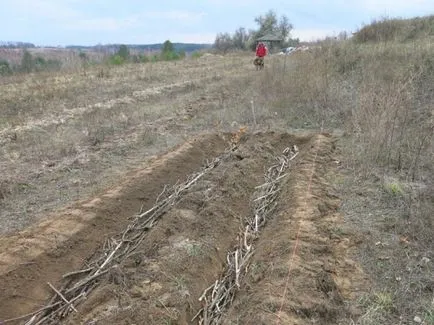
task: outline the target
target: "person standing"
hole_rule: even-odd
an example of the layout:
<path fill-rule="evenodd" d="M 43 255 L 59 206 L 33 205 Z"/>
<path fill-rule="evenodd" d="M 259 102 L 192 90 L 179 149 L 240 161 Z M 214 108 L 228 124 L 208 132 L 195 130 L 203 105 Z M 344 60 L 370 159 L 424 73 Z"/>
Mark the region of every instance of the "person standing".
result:
<path fill-rule="evenodd" d="M 262 69 L 264 66 L 264 57 L 268 54 L 268 50 L 264 43 L 263 42 L 259 42 L 256 48 L 256 52 L 255 65 L 257 68 Z"/>

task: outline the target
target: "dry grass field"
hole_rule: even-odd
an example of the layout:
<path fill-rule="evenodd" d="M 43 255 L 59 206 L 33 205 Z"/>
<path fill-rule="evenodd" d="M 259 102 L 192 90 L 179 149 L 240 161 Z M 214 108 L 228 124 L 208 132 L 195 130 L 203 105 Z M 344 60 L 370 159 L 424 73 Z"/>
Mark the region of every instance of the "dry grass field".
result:
<path fill-rule="evenodd" d="M 391 41 L 359 43 L 354 41 L 324 42 L 308 51 L 286 56 L 268 56 L 263 71 L 255 71 L 251 54 L 207 55 L 170 62 L 90 66 L 86 71 L 74 70 L 11 75 L 0 80 L 0 324 L 399 324 L 434 324 L 434 142 L 434 43 L 426 36 L 406 42 Z"/>

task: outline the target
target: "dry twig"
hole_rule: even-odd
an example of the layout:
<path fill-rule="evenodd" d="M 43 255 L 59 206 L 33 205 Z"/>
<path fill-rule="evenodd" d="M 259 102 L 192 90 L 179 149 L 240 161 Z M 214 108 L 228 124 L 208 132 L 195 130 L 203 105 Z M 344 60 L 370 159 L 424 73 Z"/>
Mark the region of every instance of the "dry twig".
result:
<path fill-rule="evenodd" d="M 115 237 L 106 241 L 102 249 L 102 254 L 87 265 L 85 269 L 70 272 L 62 276 L 68 282 L 59 290 L 48 284 L 55 292 L 47 306 L 27 315 L 2 321 L 6 323 L 22 319 L 31 318 L 24 324 L 29 325 L 58 324 L 60 320 L 66 317 L 72 310 L 77 312 L 76 308 L 71 304 L 89 295 L 98 285 L 100 277 L 108 273 L 108 271 L 120 263 L 129 256 L 140 244 L 144 239 L 149 229 L 151 229 L 161 217 L 169 209 L 179 201 L 181 196 L 208 172 L 220 165 L 221 162 L 229 158 L 237 147 L 234 143 L 225 153 L 208 163 L 198 172 L 192 175 L 184 182 L 180 184 L 175 184 L 170 190 L 165 186 L 163 190 L 157 198 L 155 205 L 147 211 L 143 212 L 141 207 L 139 214 L 132 218 L 131 222 L 123 232 Z"/>
<path fill-rule="evenodd" d="M 253 254 L 254 250 L 253 242 L 257 239 L 260 228 L 265 225 L 267 220 L 277 205 L 276 201 L 280 188 L 279 189 L 280 182 L 286 174 L 282 173 L 289 167 L 290 161 L 294 159 L 298 154 L 298 149 L 295 145 L 284 150 L 283 155 L 277 158 L 278 163 L 270 167 L 265 174 L 265 183 L 256 187 L 259 191 L 253 201 L 253 215 L 246 221 L 245 230 L 238 235 L 238 244 L 235 249 L 227 254 L 227 265 L 224 273 L 219 280 L 205 290 L 199 299 L 204 305 L 202 309 L 196 314 L 192 320 L 198 319 L 199 325 L 216 325 L 221 323 L 224 313 L 232 302 L 237 291 L 240 287 L 242 281 L 247 272 L 247 267 L 249 260 Z"/>

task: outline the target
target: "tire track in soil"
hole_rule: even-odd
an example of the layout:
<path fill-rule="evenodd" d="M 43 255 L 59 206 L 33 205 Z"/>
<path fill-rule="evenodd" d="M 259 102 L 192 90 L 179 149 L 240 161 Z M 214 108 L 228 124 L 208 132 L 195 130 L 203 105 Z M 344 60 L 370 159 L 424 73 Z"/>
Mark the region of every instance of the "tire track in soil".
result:
<path fill-rule="evenodd" d="M 104 242 L 105 238 L 119 232 L 128 222 L 128 218 L 137 213 L 142 206 L 146 209 L 152 206 L 166 184 L 172 184 L 201 167 L 204 160 L 219 154 L 226 148 L 227 143 L 222 137 L 215 135 L 201 135 L 179 146 L 173 151 L 156 158 L 152 163 L 126 175 L 118 186 L 112 188 L 99 197 L 76 203 L 51 215 L 44 221 L 14 235 L 2 237 L 0 241 L 0 320 L 16 317 L 38 309 L 52 293 L 47 285 L 49 281 L 55 286 L 59 285 L 61 276 L 65 273 L 81 267 L 89 256 Z"/>
<path fill-rule="evenodd" d="M 232 158 L 205 175 L 149 232 L 146 238 L 137 249 L 136 253 L 122 263 L 116 271 L 110 274 L 84 303 L 78 306 L 80 315 L 74 314 L 63 324 L 164 324 L 170 322 L 177 324 L 190 324 L 191 319 L 201 306 L 197 299 L 205 286 L 214 281 L 224 269 L 227 251 L 236 243 L 236 239 L 243 217 L 249 213 L 251 198 L 257 185 L 263 182 L 264 168 L 273 163 L 276 156 L 285 148 L 294 143 L 303 148 L 309 140 L 309 137 L 299 138 L 285 134 L 263 133 L 243 137 L 239 148 L 233 153 Z"/>
<path fill-rule="evenodd" d="M 333 157 L 334 139 L 324 134 L 314 137 L 310 151 L 299 154 L 297 168 L 292 171 L 282 185 L 281 201 L 275 217 L 265 228 L 256 244 L 256 251 L 251 261 L 248 274 L 227 315 L 223 324 L 338 324 L 340 320 L 347 320 L 357 318 L 359 311 L 347 304 L 360 296 L 367 284 L 366 277 L 356 263 L 346 254 L 350 246 L 355 244 L 353 238 L 348 238 L 338 232 L 342 216 L 338 213 L 339 201 L 326 178 L 331 176 L 335 167 Z"/>

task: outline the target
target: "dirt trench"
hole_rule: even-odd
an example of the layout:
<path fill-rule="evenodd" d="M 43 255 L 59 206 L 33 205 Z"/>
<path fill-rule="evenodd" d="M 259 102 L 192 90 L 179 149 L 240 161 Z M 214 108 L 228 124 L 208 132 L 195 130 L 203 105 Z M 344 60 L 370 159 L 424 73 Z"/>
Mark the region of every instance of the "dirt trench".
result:
<path fill-rule="evenodd" d="M 348 248 L 355 244 L 353 238 L 348 238 L 339 233 L 340 216 L 338 212 L 339 201 L 328 181 L 334 170 L 334 139 L 327 135 L 313 135 L 297 136 L 284 133 L 268 132 L 242 135 L 237 148 L 229 157 L 205 175 L 182 196 L 181 200 L 163 215 L 134 252 L 100 280 L 97 287 L 83 302 L 76 306 L 77 312 L 62 320 L 61 324 L 198 324 L 191 320 L 203 306 L 198 299 L 206 289 L 222 276 L 226 266 L 226 255 L 238 242 L 237 236 L 251 212 L 251 204 L 256 187 L 264 182 L 264 172 L 288 146 L 297 145 L 300 153 L 284 179 L 276 212 L 268 222 L 255 243 L 255 252 L 247 269 L 247 274 L 231 306 L 223 311 L 225 324 L 337 324 L 339 320 L 356 317 L 358 312 L 347 303 L 358 297 L 367 282 L 359 268 L 346 254 Z M 0 298 L 0 320 L 19 316 L 36 310 L 46 303 L 53 293 L 46 282 L 60 288 L 63 274 L 85 267 L 91 256 L 100 253 L 99 249 L 106 238 L 120 232 L 140 209 L 149 209 L 166 184 L 172 184 L 198 170 L 205 160 L 214 158 L 223 152 L 231 135 L 210 135 L 181 145 L 176 151 L 155 160 L 152 166 L 139 170 L 125 179 L 122 185 L 109 191 L 101 197 L 75 205 L 37 227 L 0 241 L 0 245 L 5 253 L 0 254 L 0 286 L 6 289 Z"/>
<path fill-rule="evenodd" d="M 109 189 L 100 196 L 76 203 L 49 216 L 42 222 L 16 234 L 0 238 L 0 321 L 16 317 L 33 311 L 41 307 L 52 293 L 51 289 L 46 285 L 48 281 L 55 286 L 59 285 L 63 274 L 82 267 L 97 248 L 102 245 L 105 239 L 121 231 L 128 223 L 128 219 L 138 212 L 141 207 L 148 208 L 152 206 L 165 185 L 172 185 L 182 178 L 200 168 L 207 159 L 223 152 L 228 142 L 218 135 L 202 135 L 177 147 L 172 151 L 155 158 L 151 163 L 125 175 L 118 185 Z"/>
<path fill-rule="evenodd" d="M 368 284 L 368 280 L 359 266 L 349 257 L 348 249 L 358 243 L 358 237 L 345 234 L 340 230 L 343 222 L 339 209 L 340 201 L 331 184 L 336 173 L 335 147 L 333 138 L 326 135 L 320 135 L 313 138 L 309 150 L 300 156 L 296 168 L 291 171 L 283 184 L 278 211 L 261 235 L 256 245 L 256 251 L 249 266 L 249 271 L 243 287 L 239 292 L 225 318 L 224 324 L 256 324 L 260 325 L 277 324 L 347 324 L 360 316 L 360 310 L 354 307 L 354 302 L 361 297 Z"/>
<path fill-rule="evenodd" d="M 64 324 L 164 324 L 168 323 L 181 324 L 189 324 L 201 306 L 198 299 L 205 287 L 212 283 L 218 278 L 225 266 L 226 254 L 236 242 L 236 237 L 245 216 L 249 214 L 251 199 L 257 185 L 263 182 L 264 168 L 273 163 L 276 157 L 287 147 L 295 143 L 303 148 L 308 143 L 309 138 L 299 138 L 285 134 L 266 133 L 247 136 L 242 138 L 238 149 L 232 154 L 231 158 L 203 177 L 160 221 L 137 249 L 137 253 L 122 263 L 116 273 L 108 277 L 96 291 L 80 308 L 80 315 L 73 315 Z"/>

